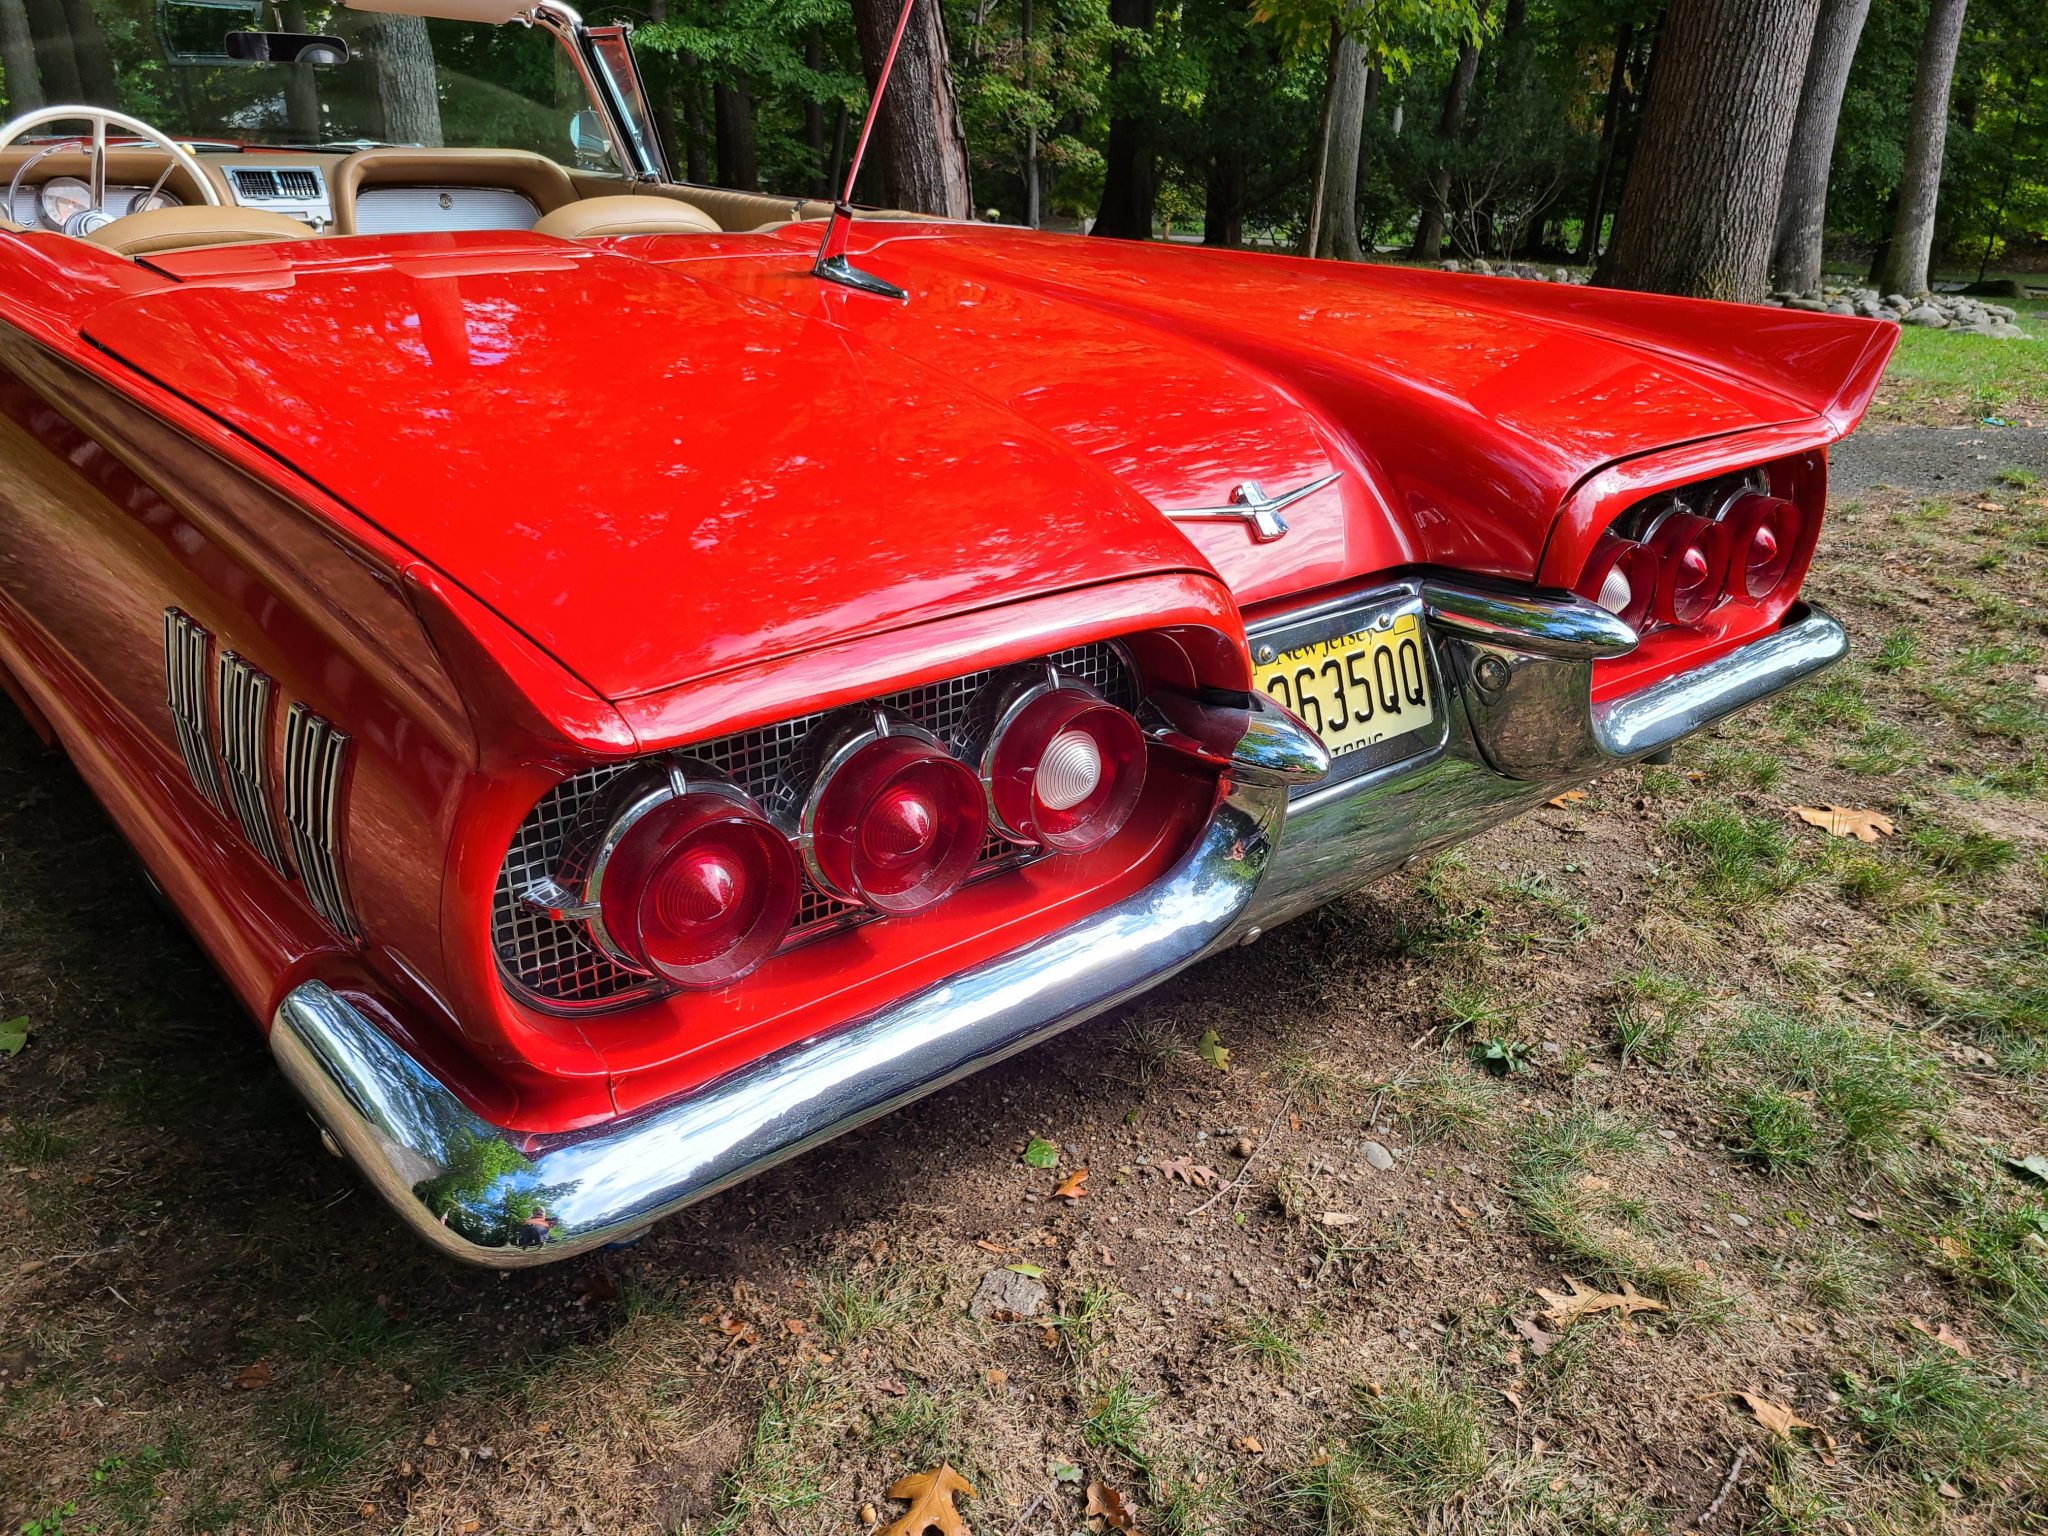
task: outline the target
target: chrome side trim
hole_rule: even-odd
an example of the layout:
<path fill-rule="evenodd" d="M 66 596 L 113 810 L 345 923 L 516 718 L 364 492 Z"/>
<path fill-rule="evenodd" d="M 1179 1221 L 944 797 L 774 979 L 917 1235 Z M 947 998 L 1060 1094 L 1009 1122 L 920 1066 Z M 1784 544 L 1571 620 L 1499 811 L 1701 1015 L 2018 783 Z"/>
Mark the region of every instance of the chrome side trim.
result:
<path fill-rule="evenodd" d="M 219 811 L 228 809 L 208 730 L 209 670 L 213 636 L 176 607 L 165 609 L 165 662 L 168 704 L 180 752 L 194 787 Z"/>
<path fill-rule="evenodd" d="M 1592 708 L 1592 734 L 1603 752 L 1616 759 L 1633 759 L 1656 751 L 1788 685 L 1786 681 L 1812 675 L 1846 656 L 1849 637 L 1841 624 L 1822 608 L 1797 603 L 1777 632 L 1693 670 L 1671 677 L 1634 693 Z"/>
<path fill-rule="evenodd" d="M 283 816 L 292 855 L 310 902 L 326 923 L 345 939 L 359 937 L 359 927 L 348 895 L 340 853 L 345 778 L 348 764 L 348 738 L 302 703 L 294 702 L 287 710 L 282 778 Z"/>
<path fill-rule="evenodd" d="M 279 873 L 290 874 L 278 836 L 269 787 L 269 769 L 275 687 L 273 680 L 230 650 L 219 657 L 217 706 L 221 753 L 229 793 L 238 820 L 249 843 Z"/>
<path fill-rule="evenodd" d="M 1317 783 L 1330 771 L 1331 753 L 1309 728 L 1268 695 L 1253 690 L 1232 704 L 1211 703 L 1163 688 L 1148 695 L 1141 703 L 1136 717 L 1149 738 L 1160 745 L 1213 766 L 1227 767 L 1237 783 L 1285 787 Z"/>
<path fill-rule="evenodd" d="M 1024 1049 L 1155 984 L 1201 958 L 1225 936 L 1252 897 L 1287 814 L 1283 787 L 1243 785 L 1228 792 L 1190 853 L 1156 884 L 1074 925 L 830 1032 L 764 1058 L 694 1092 L 640 1114 L 578 1132 L 529 1136 L 495 1126 L 475 1114 L 361 1010 L 319 981 L 301 984 L 278 1007 L 270 1036 L 272 1053 L 325 1129 L 411 1227 L 442 1252 L 473 1263 L 508 1269 L 550 1262 L 620 1238 L 817 1144 Z"/>

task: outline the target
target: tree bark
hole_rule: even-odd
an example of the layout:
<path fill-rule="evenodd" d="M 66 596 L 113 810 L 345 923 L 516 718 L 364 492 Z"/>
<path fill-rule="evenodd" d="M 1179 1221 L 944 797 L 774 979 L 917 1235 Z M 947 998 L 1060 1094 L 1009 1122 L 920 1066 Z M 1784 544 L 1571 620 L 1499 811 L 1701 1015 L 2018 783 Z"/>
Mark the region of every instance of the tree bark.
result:
<path fill-rule="evenodd" d="M 713 108 L 716 170 L 715 179 L 719 185 L 745 191 L 759 191 L 758 157 L 752 96 L 744 90 L 723 84 L 713 86 Z"/>
<path fill-rule="evenodd" d="M 305 144 L 318 143 L 323 138 L 318 91 L 318 70 L 311 66 L 289 66 L 284 88 L 288 124 L 294 137 Z M 285 31 L 303 34 L 309 32 L 300 0 L 286 0 L 279 8 L 280 20 Z"/>
<path fill-rule="evenodd" d="M 61 0 L 25 0 L 27 19 L 44 89 L 51 103 L 80 103 L 83 91 L 67 18 Z"/>
<path fill-rule="evenodd" d="M 372 25 L 372 73 L 384 138 L 395 143 L 428 147 L 442 147 L 443 135 L 437 95 L 435 61 L 425 21 L 420 15 L 380 15 Z"/>
<path fill-rule="evenodd" d="M 7 101 L 5 114 L 10 117 L 41 108 L 45 103 L 35 46 L 23 0 L 0 0 L 0 70 L 4 70 Z"/>
<path fill-rule="evenodd" d="M 971 218 L 973 203 L 966 145 L 939 0 L 923 0 L 913 8 L 888 86 L 879 102 L 871 101 L 870 112 L 879 112 L 871 152 L 880 156 L 885 201 L 895 207 L 951 218 Z M 896 0 L 854 0 L 856 30 L 872 97 L 901 10 Z"/>
<path fill-rule="evenodd" d="M 712 179 L 705 155 L 707 131 L 704 119 L 702 82 L 693 77 L 685 79 L 683 97 L 683 124 L 685 179 L 692 184 L 705 185 Z"/>
<path fill-rule="evenodd" d="M 1657 46 L 1638 141 L 1628 170 L 1614 240 L 1598 276 L 1603 285 L 1753 302 L 1765 295 L 1776 210 L 1819 0 L 1781 0 L 1767 7 L 1750 0 L 1672 0 Z"/>
<path fill-rule="evenodd" d="M 1150 117 L 1132 50 L 1120 40 L 1112 43 L 1108 92 L 1111 105 L 1105 156 L 1104 190 L 1092 234 L 1118 238 L 1149 239 L 1152 233 L 1156 189 L 1154 152 L 1150 137 Z M 1154 0 L 1110 0 L 1109 13 L 1112 24 L 1128 30 L 1150 32 L 1154 18 Z"/>
<path fill-rule="evenodd" d="M 1857 46 L 1870 6 L 1870 0 L 1822 0 L 1791 142 L 1777 216 L 1772 268 L 1779 289 L 1801 294 L 1820 290 L 1827 191 L 1840 108 Z"/>
<path fill-rule="evenodd" d="M 1212 246 L 1238 246 L 1243 240 L 1245 208 L 1249 189 L 1249 177 L 1243 150 L 1235 145 L 1226 144 L 1211 155 L 1206 169 L 1203 243 Z"/>
<path fill-rule="evenodd" d="M 1597 260 L 1618 131 L 1626 97 L 1627 67 L 1634 40 L 1634 23 L 1625 21 L 1617 31 L 1614 57 L 1603 115 L 1600 145 L 1579 244 L 1576 254 L 1580 261 Z"/>
<path fill-rule="evenodd" d="M 93 11 L 91 0 L 64 0 L 63 10 L 67 20 L 84 100 L 96 105 L 119 107 L 121 99 L 103 31 Z"/>
<path fill-rule="evenodd" d="M 804 103 L 804 138 L 813 170 L 809 182 L 810 194 L 813 198 L 826 199 L 834 196 L 836 190 L 829 185 L 825 123 L 825 103 L 814 98 Z M 822 72 L 824 65 L 824 47 L 822 29 L 814 25 L 807 32 L 805 42 L 805 67 L 814 74 Z"/>
<path fill-rule="evenodd" d="M 1457 138 L 1479 64 L 1480 50 L 1477 42 L 1467 42 L 1461 47 L 1446 94 L 1436 133 L 1440 143 L 1449 144 Z M 1420 260 L 1435 261 L 1441 257 L 1445 212 L 1449 191 L 1448 171 L 1440 169 L 1432 173 L 1427 204 L 1422 208 L 1413 247 L 1413 254 Z"/>
<path fill-rule="evenodd" d="M 674 175 L 684 164 L 685 148 L 679 136 L 675 99 L 680 60 L 673 53 L 652 56 L 642 55 L 641 65 L 657 137 L 661 142 L 666 162 Z M 649 0 L 648 15 L 650 22 L 658 24 L 667 21 L 669 14 L 669 0 Z"/>
<path fill-rule="evenodd" d="M 1325 188 L 1310 255 L 1352 261 L 1364 259 L 1358 235 L 1357 207 L 1362 135 L 1365 114 L 1377 93 L 1379 75 L 1368 67 L 1365 45 L 1355 34 L 1344 33 L 1336 39 L 1330 80 L 1325 163 Z"/>
<path fill-rule="evenodd" d="M 1899 186 L 1897 208 L 1879 284 L 1886 292 L 1915 296 L 1928 291 L 1935 218 L 1945 146 L 1950 90 L 1967 0 L 1932 0 L 1915 79 L 1909 115 L 1905 160 Z"/>

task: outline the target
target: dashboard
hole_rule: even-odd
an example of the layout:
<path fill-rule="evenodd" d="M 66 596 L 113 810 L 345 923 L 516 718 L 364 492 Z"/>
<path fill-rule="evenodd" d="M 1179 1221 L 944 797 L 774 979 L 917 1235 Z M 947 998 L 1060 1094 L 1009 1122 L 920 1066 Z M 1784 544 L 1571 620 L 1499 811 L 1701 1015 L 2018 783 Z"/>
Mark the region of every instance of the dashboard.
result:
<path fill-rule="evenodd" d="M 513 186 L 381 184 L 364 185 L 355 191 L 351 212 L 355 232 L 365 234 L 531 229 L 544 211 L 525 191 Z M 339 156 L 309 156 L 304 159 L 201 154 L 226 202 L 288 216 L 323 234 L 336 232 L 339 222 L 332 187 Z M 90 187 L 81 176 L 57 175 L 18 187 L 7 215 L 27 229 L 61 230 L 69 217 L 92 206 Z M 194 200 L 169 186 L 152 194 L 151 184 L 108 184 L 104 208 L 115 217 L 154 208 L 181 206 Z"/>

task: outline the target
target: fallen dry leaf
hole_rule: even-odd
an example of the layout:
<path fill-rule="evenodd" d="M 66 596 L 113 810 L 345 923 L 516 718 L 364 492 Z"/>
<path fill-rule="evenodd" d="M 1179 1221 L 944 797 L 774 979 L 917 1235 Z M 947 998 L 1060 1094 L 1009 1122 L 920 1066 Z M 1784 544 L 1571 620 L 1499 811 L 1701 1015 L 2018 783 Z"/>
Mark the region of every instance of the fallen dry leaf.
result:
<path fill-rule="evenodd" d="M 1085 1197 L 1087 1193 L 1085 1185 L 1089 1170 L 1085 1167 L 1075 1170 L 1060 1182 L 1053 1192 L 1054 1197 L 1070 1201 L 1077 1201 Z"/>
<path fill-rule="evenodd" d="M 759 1333 L 753 1325 L 727 1312 L 719 1315 L 715 1325 L 719 1331 L 733 1340 L 736 1348 L 751 1348 L 759 1343 Z"/>
<path fill-rule="evenodd" d="M 1232 1439 L 1230 1443 L 1233 1450 L 1249 1455 L 1261 1455 L 1265 1451 L 1262 1443 L 1256 1436 L 1246 1435 Z"/>
<path fill-rule="evenodd" d="M 271 1369 L 265 1361 L 260 1360 L 240 1369 L 234 1376 L 234 1384 L 238 1389 L 254 1391 L 267 1389 L 271 1384 L 272 1378 Z"/>
<path fill-rule="evenodd" d="M 1208 1189 L 1215 1186 L 1217 1176 L 1213 1168 L 1193 1162 L 1190 1157 L 1158 1159 L 1151 1165 L 1171 1182 L 1176 1179 L 1193 1187 Z"/>
<path fill-rule="evenodd" d="M 1759 1421 L 1776 1436 L 1789 1440 L 1794 1429 L 1808 1429 L 1826 1449 L 1831 1451 L 1835 1443 L 1832 1437 L 1820 1426 L 1798 1416 L 1791 1408 L 1747 1391 L 1738 1391 L 1733 1394 L 1741 1398 Z"/>
<path fill-rule="evenodd" d="M 1222 1045 L 1216 1030 L 1212 1028 L 1204 1030 L 1197 1042 L 1197 1051 L 1204 1061 L 1219 1072 L 1228 1072 L 1232 1049 Z"/>
<path fill-rule="evenodd" d="M 1550 799 L 1546 802 L 1549 806 L 1557 808 L 1565 808 L 1571 804 L 1583 801 L 1587 798 L 1587 792 L 1583 790 L 1568 790 Z"/>
<path fill-rule="evenodd" d="M 1586 1287 L 1574 1277 L 1566 1276 L 1566 1283 L 1570 1288 L 1570 1294 L 1561 1294 L 1537 1287 L 1537 1294 L 1551 1305 L 1541 1315 L 1561 1330 L 1588 1316 L 1611 1310 L 1619 1312 L 1624 1323 L 1638 1311 L 1666 1312 L 1670 1309 L 1665 1303 L 1641 1296 L 1629 1281 L 1623 1280 L 1620 1292 L 1605 1292 Z"/>
<path fill-rule="evenodd" d="M 1085 1516 L 1100 1517 L 1107 1528 L 1135 1534 L 1138 1529 L 1135 1514 L 1129 1509 L 1120 1493 L 1100 1481 L 1093 1481 L 1087 1486 Z"/>
<path fill-rule="evenodd" d="M 1534 1356 L 1540 1358 L 1546 1355 L 1556 1343 L 1559 1336 L 1543 1330 L 1532 1321 L 1514 1318 L 1513 1323 L 1516 1332 L 1527 1341 Z"/>
<path fill-rule="evenodd" d="M 945 1536 L 971 1536 L 971 1530 L 954 1505 L 955 1495 L 976 1496 L 976 1490 L 948 1465 L 943 1464 L 935 1470 L 906 1476 L 890 1486 L 886 1493 L 889 1498 L 909 1505 L 907 1512 L 888 1526 L 882 1536 L 927 1536 L 927 1532 L 935 1528 Z"/>
<path fill-rule="evenodd" d="M 1946 1348 L 1966 1358 L 1973 1358 L 1973 1352 L 1967 1342 L 1946 1325 L 1931 1326 L 1922 1318 L 1915 1316 L 1905 1319 L 1908 1326 Z"/>
<path fill-rule="evenodd" d="M 1894 823 L 1887 817 L 1873 810 L 1830 805 L 1824 808 L 1801 806 L 1790 807 L 1792 813 L 1808 824 L 1820 828 L 1833 837 L 1853 837 L 1865 843 L 1875 843 L 1883 836 L 1892 836 L 1896 830 Z"/>
<path fill-rule="evenodd" d="M 1878 1210 L 1861 1208 L 1857 1206 L 1851 1205 L 1846 1207 L 1848 1214 L 1859 1221 L 1873 1225 L 1880 1224 L 1882 1220 L 1881 1214 Z"/>
<path fill-rule="evenodd" d="M 974 1245 L 978 1248 L 991 1254 L 1000 1256 L 1007 1255 L 1016 1251 L 1013 1247 L 1002 1245 L 983 1239 L 977 1239 Z"/>

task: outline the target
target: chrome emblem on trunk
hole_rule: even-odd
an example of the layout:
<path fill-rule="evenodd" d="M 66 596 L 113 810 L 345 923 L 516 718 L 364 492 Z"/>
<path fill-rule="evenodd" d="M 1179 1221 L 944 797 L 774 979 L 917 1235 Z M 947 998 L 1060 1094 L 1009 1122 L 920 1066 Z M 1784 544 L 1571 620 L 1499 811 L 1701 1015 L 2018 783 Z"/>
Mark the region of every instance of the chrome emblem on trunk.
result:
<path fill-rule="evenodd" d="M 1342 471 L 1335 472 L 1272 497 L 1255 482 L 1246 482 L 1234 487 L 1228 506 L 1165 510 L 1164 515 L 1177 521 L 1234 521 L 1246 524 L 1255 543 L 1275 542 L 1289 531 L 1289 524 L 1279 515 L 1280 511 L 1341 479 Z"/>

